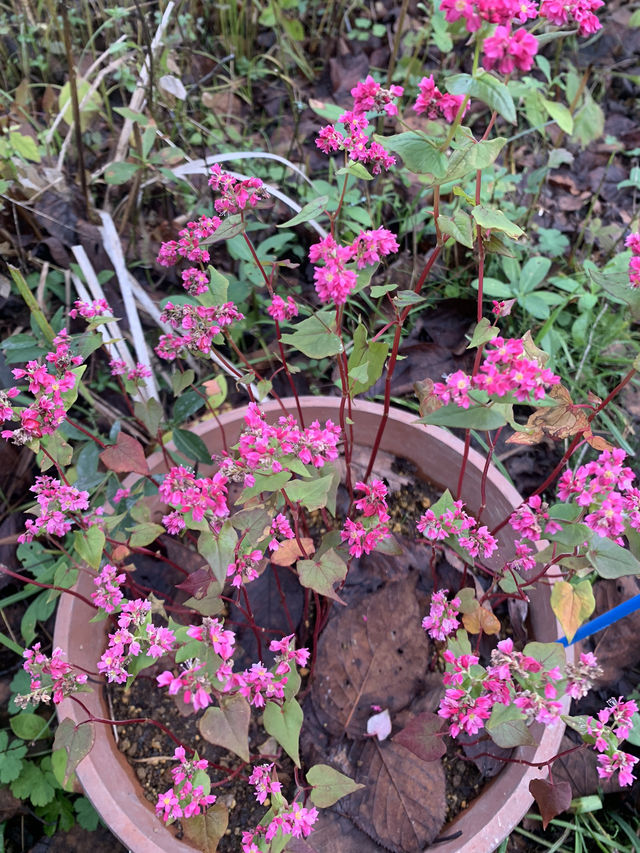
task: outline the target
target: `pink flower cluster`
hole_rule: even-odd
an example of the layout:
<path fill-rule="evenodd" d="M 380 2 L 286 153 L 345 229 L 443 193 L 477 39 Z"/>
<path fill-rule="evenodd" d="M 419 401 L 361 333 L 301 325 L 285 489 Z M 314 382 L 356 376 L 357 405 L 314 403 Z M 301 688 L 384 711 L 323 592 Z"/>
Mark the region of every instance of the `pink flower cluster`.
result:
<path fill-rule="evenodd" d="M 224 457 L 219 468 L 229 479 L 244 479 L 245 488 L 253 486 L 255 481 L 254 473 L 277 473 L 287 468 L 287 457 L 295 457 L 304 464 L 322 468 L 326 462 L 338 459 L 338 445 L 341 435 L 340 427 L 330 420 L 326 421 L 324 429 L 317 420 L 302 430 L 293 416 L 281 416 L 275 425 L 268 424 L 262 411 L 256 403 L 250 403 L 244 417 L 246 426 L 237 446 L 238 458 Z"/>
<path fill-rule="evenodd" d="M 390 518 L 386 501 L 387 489 L 385 484 L 380 480 L 374 479 L 369 486 L 363 482 L 357 482 L 354 489 L 365 492 L 364 497 L 358 499 L 354 506 L 364 514 L 364 522 L 346 519 L 343 529 L 340 533 L 342 541 L 349 543 L 349 552 L 352 557 L 358 557 L 373 552 L 379 543 L 390 537 L 390 533 L 386 524 Z"/>
<path fill-rule="evenodd" d="M 220 656 L 224 661 L 228 660 L 233 656 L 235 641 L 235 632 L 225 629 L 223 623 L 216 618 L 204 617 L 200 626 L 195 626 L 191 625 L 187 630 L 187 634 L 190 638 L 195 639 L 213 648 L 214 652 Z"/>
<path fill-rule="evenodd" d="M 420 92 L 413 108 L 418 114 L 425 114 L 430 121 L 443 117 L 450 123 L 454 121 L 464 100 L 464 96 L 459 96 L 443 93 L 439 89 L 435 84 L 433 74 L 428 77 L 423 77 L 418 84 Z M 462 115 L 464 116 L 470 107 L 468 102 Z"/>
<path fill-rule="evenodd" d="M 98 670 L 107 677 L 109 682 L 124 683 L 130 675 L 127 668 L 132 658 L 142 655 L 158 658 L 173 650 L 176 640 L 174 632 L 167 628 L 155 626 L 150 622 L 151 603 L 141 598 L 132 601 L 126 600 L 120 604 L 120 612 L 118 618 L 118 630 L 109 634 L 107 647 L 98 664 Z"/>
<path fill-rule="evenodd" d="M 533 495 L 512 513 L 509 519 L 510 526 L 524 537 L 532 541 L 539 541 L 542 536 L 542 523 L 547 522 L 544 531 L 546 535 L 551 535 L 562 530 L 562 525 L 554 520 L 550 520 L 547 504 L 543 502 L 539 495 Z"/>
<path fill-rule="evenodd" d="M 315 288 L 322 303 L 344 304 L 356 285 L 357 277 L 356 271 L 345 266 L 354 260 L 358 269 L 378 263 L 382 257 L 398 251 L 399 246 L 394 235 L 384 227 L 372 230 L 362 231 L 349 246 L 340 246 L 331 235 L 309 248 L 309 259 L 314 265 L 322 262 L 325 266 L 317 266 L 314 270 Z"/>
<path fill-rule="evenodd" d="M 148 366 L 139 362 L 132 368 L 129 368 L 124 360 L 113 359 L 109 363 L 112 376 L 118 376 L 125 375 L 128 380 L 133 382 L 139 386 L 144 386 L 144 379 L 149 377 L 153 374 Z"/>
<path fill-rule="evenodd" d="M 244 831 L 242 837 L 242 853 L 260 853 L 264 849 L 256 844 L 256 838 L 259 842 L 262 836 L 267 843 L 271 842 L 280 831 L 283 837 L 289 835 L 295 838 L 308 837 L 318 816 L 318 812 L 316 808 L 307 809 L 295 801 L 289 809 L 274 816 L 268 826 L 259 826 L 253 831 Z"/>
<path fill-rule="evenodd" d="M 386 89 L 376 82 L 370 74 L 364 81 L 360 81 L 355 87 L 351 89 L 351 94 L 354 99 L 354 112 L 359 114 L 370 111 L 383 112 L 390 116 L 397 115 L 398 109 L 393 99 L 401 97 L 404 91 L 401 86 L 393 85 Z"/>
<path fill-rule="evenodd" d="M 488 71 L 496 67 L 501 74 L 511 74 L 516 68 L 523 71 L 532 69 L 534 58 L 538 50 L 538 43 L 536 38 L 524 28 L 519 28 L 512 33 L 510 26 L 497 26 L 493 34 L 485 39 L 483 45 L 484 56 L 483 65 Z"/>
<path fill-rule="evenodd" d="M 290 522 L 282 513 L 278 513 L 272 521 L 270 528 L 271 539 L 268 546 L 269 551 L 275 552 L 280 547 L 281 543 L 276 537 L 279 536 L 287 540 L 295 538 L 295 534 L 291 527 Z"/>
<path fill-rule="evenodd" d="M 448 649 L 443 653 L 448 665 L 443 679 L 446 689 L 438 714 L 449 721 L 449 733 L 454 738 L 462 731 L 472 735 L 479 731 L 490 716 L 494 704 L 518 707 L 528 725 L 533 720 L 552 725 L 559 717 L 562 711 L 562 704 L 557 700 L 558 692 L 557 683 L 562 680 L 563 674 L 557 666 L 545 671 L 542 664 L 531 656 L 514 650 L 513 641 L 508 639 L 499 642 L 496 649 L 491 653 L 491 665 L 486 669 L 478 664 L 478 657 L 471 654 L 464 654 L 457 657 Z"/>
<path fill-rule="evenodd" d="M 170 533 L 176 533 L 185 526 L 184 516 L 191 514 L 191 518 L 197 522 L 202 521 L 206 513 L 210 513 L 216 518 L 226 517 L 229 513 L 227 502 L 227 477 L 219 471 L 211 477 L 196 477 L 190 469 L 183 466 L 176 466 L 167 473 L 158 490 L 160 497 L 167 505 L 173 507 L 178 511 L 162 518 L 163 523 Z"/>
<path fill-rule="evenodd" d="M 219 306 L 202 306 L 186 305 L 176 306 L 169 302 L 161 315 L 161 320 L 167 323 L 175 330 L 181 330 L 181 334 L 177 335 L 172 333 L 161 335 L 155 351 L 159 357 L 170 361 L 185 353 L 208 356 L 212 347 L 214 338 L 225 328 L 244 318 L 231 301 Z"/>
<path fill-rule="evenodd" d="M 454 22 L 463 18 L 468 32 L 474 32 L 480 29 L 483 21 L 504 26 L 517 19 L 523 24 L 526 20 L 536 18 L 538 13 L 536 3 L 531 0 L 488 0 L 441 0 L 439 9 L 445 13 L 445 19 L 449 22 Z"/>
<path fill-rule="evenodd" d="M 365 527 L 361 522 L 355 522 L 350 519 L 346 519 L 343 529 L 340 532 L 341 540 L 348 543 L 349 547 L 349 554 L 353 557 L 360 558 L 363 554 L 367 555 L 373 552 L 381 541 L 389 538 L 390 534 L 388 529 L 385 525 L 377 524 L 374 526 Z"/>
<path fill-rule="evenodd" d="M 587 695 L 596 678 L 602 674 L 602 669 L 598 664 L 595 654 L 589 653 L 580 653 L 580 658 L 578 664 L 572 664 L 568 663 L 565 668 L 565 673 L 567 680 L 567 684 L 565 691 L 568 695 L 577 700 Z"/>
<path fill-rule="evenodd" d="M 634 232 L 627 236 L 624 245 L 632 250 L 632 256 L 629 262 L 629 286 L 634 289 L 640 288 L 640 232 Z"/>
<path fill-rule="evenodd" d="M 156 813 L 166 823 L 181 818 L 187 818 L 198 815 L 216 801 L 216 796 L 211 794 L 205 794 L 204 781 L 208 782 L 205 771 L 208 765 L 207 759 L 198 759 L 196 755 L 192 761 L 186 759 L 184 747 L 176 747 L 174 754 L 174 759 L 180 761 L 179 767 L 172 768 L 173 786 L 163 794 L 159 796 L 156 806 Z M 207 783 L 207 791 L 211 787 Z"/>
<path fill-rule="evenodd" d="M 564 27 L 573 20 L 578 26 L 578 35 L 583 36 L 590 35 L 602 27 L 594 12 L 604 5 L 604 0 L 541 0 L 539 11 L 534 0 L 464 0 L 441 0 L 440 8 L 445 14 L 445 19 L 449 22 L 454 22 L 463 17 L 468 32 L 476 32 L 484 21 L 506 27 L 517 21 L 523 23 L 538 16 L 545 18 L 554 25 Z"/>
<path fill-rule="evenodd" d="M 354 111 L 347 111 L 339 117 L 339 122 L 345 125 L 346 135 L 339 131 L 331 124 L 321 129 L 316 140 L 316 146 L 326 154 L 338 151 L 345 151 L 352 161 L 359 162 L 370 168 L 372 174 L 377 175 L 383 170 L 387 170 L 397 162 L 394 157 L 387 152 L 381 144 L 375 141 L 370 142 L 366 132 L 369 124 L 365 114 Z"/>
<path fill-rule="evenodd" d="M 113 311 L 105 299 L 100 299 L 88 302 L 79 299 L 74 302 L 74 308 L 69 311 L 69 317 L 74 319 L 79 316 L 87 320 L 90 320 L 97 316 L 113 316 Z"/>
<path fill-rule="evenodd" d="M 291 296 L 288 296 L 286 302 L 280 295 L 274 295 L 270 304 L 267 308 L 269 315 L 278 322 L 284 322 L 292 319 L 297 316 L 299 312 L 297 304 Z"/>
<path fill-rule="evenodd" d="M 91 593 L 91 598 L 96 606 L 103 609 L 107 613 L 112 613 L 118 606 L 124 597 L 120 587 L 125 582 L 126 578 L 125 573 L 117 574 L 117 570 L 115 566 L 106 563 L 96 578 L 94 578 L 94 584 L 98 589 Z"/>
<path fill-rule="evenodd" d="M 623 464 L 626 458 L 625 452 L 619 448 L 603 451 L 597 459 L 579 467 L 574 472 L 569 469 L 563 473 L 558 482 L 558 498 L 563 501 L 575 501 L 578 506 L 589 508 L 590 512 L 581 520 L 600 537 L 606 537 L 617 541 L 624 532 L 627 523 L 636 530 L 640 530 L 640 490 L 633 485 L 635 476 L 631 468 Z"/>
<path fill-rule="evenodd" d="M 61 648 L 55 648 L 50 658 L 41 651 L 41 645 L 38 641 L 31 649 L 26 649 L 23 654 L 25 661 L 23 668 L 30 676 L 30 685 L 31 693 L 16 697 L 16 704 L 24 709 L 31 703 L 35 705 L 41 702 L 48 704 L 52 699 L 54 704 L 59 704 L 63 699 L 76 691 L 87 682 L 87 675 L 83 673 L 76 674 L 69 663 L 62 660 L 63 652 Z"/>
<path fill-rule="evenodd" d="M 257 178 L 252 178 L 240 180 L 228 173 L 223 172 L 219 164 L 215 164 L 211 169 L 211 174 L 207 184 L 222 196 L 214 201 L 215 210 L 221 215 L 239 213 L 248 207 L 254 207 L 262 200 L 268 198 L 268 194 L 261 180 Z"/>
<path fill-rule="evenodd" d="M 430 613 L 422 619 L 422 628 L 434 639 L 443 641 L 458 628 L 460 623 L 457 618 L 461 604 L 460 599 L 456 596 L 450 602 L 447 598 L 448 588 L 433 593 L 430 602 Z"/>
<path fill-rule="evenodd" d="M 278 652 L 275 658 L 275 675 L 287 675 L 291 670 L 291 664 L 292 662 L 301 667 L 306 665 L 310 656 L 310 651 L 306 648 L 295 649 L 294 635 L 290 634 L 278 641 L 272 640 L 269 647 L 272 652 Z"/>
<path fill-rule="evenodd" d="M 273 772 L 274 763 L 255 766 L 248 782 L 255 787 L 255 796 L 260 805 L 264 804 L 269 794 L 281 792 L 282 786 Z"/>
<path fill-rule="evenodd" d="M 226 577 L 232 579 L 231 583 L 233 587 L 239 588 L 252 581 L 258 578 L 259 574 L 257 569 L 263 554 L 261 551 L 256 549 L 246 554 L 236 556 L 234 563 L 228 563 Z"/>
<path fill-rule="evenodd" d="M 587 733 L 596 740 L 593 745 L 594 749 L 600 753 L 598 757 L 598 775 L 604 779 L 610 779 L 617 771 L 619 784 L 623 786 L 631 785 L 636 777 L 632 774 L 632 769 L 639 759 L 619 749 L 619 743 L 628 738 L 631 728 L 633 715 L 639 710 L 634 700 L 625 701 L 621 697 L 616 700 L 610 700 L 610 705 L 598 712 L 598 720 L 590 716 L 587 721 Z"/>
<path fill-rule="evenodd" d="M 36 499 L 40 510 L 40 515 L 35 520 L 27 519 L 25 523 L 26 531 L 18 536 L 18 542 L 29 542 L 44 532 L 61 538 L 73 527 L 74 519 L 68 515 L 89 508 L 89 492 L 62 483 L 46 474 L 36 477 L 35 484 L 29 489 L 37 495 Z"/>
<path fill-rule="evenodd" d="M 560 378 L 547 368 L 541 368 L 537 361 L 526 357 L 523 340 L 519 339 L 505 339 L 496 337 L 487 348 L 485 358 L 480 366 L 479 373 L 470 377 L 461 370 L 449 375 L 444 383 L 434 383 L 433 394 L 445 403 L 454 402 L 458 406 L 467 409 L 471 403 L 469 392 L 472 388 L 484 390 L 492 397 L 502 397 L 510 393 L 517 401 L 524 402 L 529 400 L 531 393 L 536 400 L 544 398 L 547 387 L 560 383 Z"/>
<path fill-rule="evenodd" d="M 16 380 L 26 380 L 28 384 L 28 391 L 36 397 L 35 401 L 25 408 L 13 408 L 9 401 L 18 395 L 19 390 L 14 388 L 2 393 L 0 400 L 0 421 L 20 420 L 20 426 L 12 430 L 3 430 L 0 434 L 4 439 L 10 440 L 15 444 L 21 445 L 45 435 L 52 434 L 65 419 L 65 405 L 62 394 L 75 388 L 76 378 L 70 368 L 82 363 L 82 356 L 72 356 L 67 330 L 62 330 L 53 341 L 55 349 L 46 354 L 45 361 L 54 368 L 54 373 L 49 373 L 48 367 L 35 360 L 28 362 L 25 368 L 14 368 L 12 372 Z"/>
<path fill-rule="evenodd" d="M 578 25 L 578 36 L 584 36 L 590 35 L 601 29 L 602 25 L 594 12 L 604 5 L 604 0 L 542 0 L 539 13 L 541 17 L 545 17 L 556 26 L 564 27 L 572 21 Z"/>
<path fill-rule="evenodd" d="M 169 669 L 156 676 L 156 680 L 159 686 L 168 688 L 169 695 L 177 695 L 182 691 L 185 704 L 192 704 L 195 711 L 204 709 L 211 704 L 213 686 L 209 677 L 202 671 L 206 665 L 201 661 L 196 659 L 182 665 L 180 673 L 176 676 Z"/>
<path fill-rule="evenodd" d="M 211 258 L 208 251 L 199 244 L 204 241 L 215 233 L 221 222 L 218 216 L 210 217 L 202 216 L 199 220 L 188 222 L 186 227 L 180 231 L 178 241 L 169 241 L 162 244 L 156 261 L 161 265 L 167 267 L 173 266 L 182 258 L 194 263 L 207 264 Z"/>
<path fill-rule="evenodd" d="M 456 537 L 459 544 L 464 549 L 473 557 L 478 557 L 481 553 L 484 558 L 490 558 L 498 546 L 498 542 L 491 534 L 485 525 L 478 527 L 477 521 L 464 510 L 465 504 L 461 501 L 456 501 L 452 508 L 437 516 L 432 509 L 427 510 L 421 517 L 417 523 L 417 529 L 428 539 L 432 541 L 441 541 L 447 539 L 450 535 Z"/>

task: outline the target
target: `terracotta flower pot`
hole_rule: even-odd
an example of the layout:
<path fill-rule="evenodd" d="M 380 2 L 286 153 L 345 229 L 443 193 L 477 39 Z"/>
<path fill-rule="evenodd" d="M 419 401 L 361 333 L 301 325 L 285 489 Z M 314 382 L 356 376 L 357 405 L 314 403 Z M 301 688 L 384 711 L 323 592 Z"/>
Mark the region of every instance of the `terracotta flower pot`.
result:
<path fill-rule="evenodd" d="M 117 750 L 109 725 L 96 725 L 95 742 L 90 754 L 79 763 L 77 774 L 85 792 L 107 825 L 132 853 L 193 853 L 194 847 L 181 841 L 155 815 L 153 807 L 145 798 L 139 783 L 123 755 Z M 519 822 L 533 802 L 528 787 L 533 778 L 544 778 L 548 772 L 518 764 L 508 764 L 473 803 L 440 833 L 443 837 L 457 835 L 454 840 L 436 845 L 437 853 L 491 853 Z M 416 424 L 413 414 L 392 409 L 380 449 L 411 460 L 423 476 L 439 486 L 455 491 L 461 463 L 462 443 L 440 428 Z M 93 611 L 76 597 L 62 595 L 58 610 L 53 645 L 62 647 L 70 662 L 93 671 L 104 648 L 106 623 L 89 623 Z M 490 466 L 487 485 L 487 508 L 482 520 L 491 528 L 522 501 L 519 494 L 495 468 Z M 531 593 L 530 618 L 531 636 L 541 641 L 552 641 L 561 633 L 550 607 L 548 586 L 540 586 Z M 382 411 L 381 405 L 357 400 L 353 406 L 354 431 L 361 445 L 372 446 Z M 517 748 L 515 755 L 531 762 L 542 762 L 558 752 L 565 726 L 559 723 L 542 731 L 539 747 Z M 469 456 L 463 496 L 472 512 L 478 507 L 484 459 L 472 449 Z M 336 398 L 302 397 L 301 401 L 306 423 L 330 418 L 337 422 L 340 401 Z M 207 420 L 194 428 L 212 453 L 223 451 L 222 433 L 214 420 Z M 242 409 L 219 416 L 229 447 L 237 440 L 243 426 Z M 109 712 L 100 688 L 81 698 L 95 716 L 109 718 Z M 76 723 L 86 719 L 86 713 L 68 698 L 58 708 L 59 719 L 69 717 Z M 165 470 L 163 456 L 159 451 L 148 459 L 153 474 Z M 93 588 L 90 576 L 81 573 L 77 588 L 88 597 Z M 270 401 L 263 406 L 268 418 L 275 419 L 283 412 L 278 404 Z M 512 544 L 515 537 L 507 526 L 499 533 L 500 545 Z M 287 411 L 296 416 L 295 401 L 284 400 Z M 138 478 L 133 474 L 126 482 L 129 486 Z M 572 647 L 566 651 L 573 661 L 574 652 Z M 570 702 L 565 699 L 565 714 Z"/>

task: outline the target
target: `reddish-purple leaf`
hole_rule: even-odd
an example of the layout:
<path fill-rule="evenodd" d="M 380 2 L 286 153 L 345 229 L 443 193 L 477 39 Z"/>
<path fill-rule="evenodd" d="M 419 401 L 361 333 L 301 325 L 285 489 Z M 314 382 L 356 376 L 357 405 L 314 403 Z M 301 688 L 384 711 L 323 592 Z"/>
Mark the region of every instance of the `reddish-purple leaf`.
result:
<path fill-rule="evenodd" d="M 211 570 L 208 568 L 200 568 L 190 573 L 188 577 L 181 583 L 174 586 L 179 589 L 183 590 L 190 595 L 199 600 L 205 597 L 210 585 L 214 580 Z"/>
<path fill-rule="evenodd" d="M 186 837 L 192 842 L 201 853 L 216 853 L 220 839 L 224 836 L 227 828 L 229 816 L 227 807 L 221 803 L 215 803 L 207 809 L 205 813 L 182 819 L 181 823 Z"/>
<path fill-rule="evenodd" d="M 100 454 L 100 459 L 106 468 L 117 473 L 137 473 L 143 475 L 149 474 L 150 470 L 144 454 L 144 449 L 139 441 L 121 430 L 116 438 L 116 444 L 108 447 Z"/>
<path fill-rule="evenodd" d="M 434 761 L 446 753 L 446 747 L 443 740 L 444 732 L 442 731 L 443 721 L 438 715 L 430 712 L 424 712 L 415 717 L 399 732 L 393 737 L 393 741 L 403 746 L 424 761 Z"/>
<path fill-rule="evenodd" d="M 546 829 L 550 821 L 559 814 L 567 810 L 571 804 L 572 796 L 571 785 L 567 782 L 561 782 L 553 783 L 547 780 L 535 779 L 529 783 L 529 791 L 533 796 L 539 808 L 542 817 L 543 829 Z"/>
<path fill-rule="evenodd" d="M 199 722 L 200 731 L 203 737 L 212 744 L 223 747 L 233 752 L 247 762 L 250 762 L 248 733 L 250 717 L 250 707 L 246 699 L 238 694 L 233 696 L 223 696 L 220 700 L 220 707 L 209 707 Z"/>

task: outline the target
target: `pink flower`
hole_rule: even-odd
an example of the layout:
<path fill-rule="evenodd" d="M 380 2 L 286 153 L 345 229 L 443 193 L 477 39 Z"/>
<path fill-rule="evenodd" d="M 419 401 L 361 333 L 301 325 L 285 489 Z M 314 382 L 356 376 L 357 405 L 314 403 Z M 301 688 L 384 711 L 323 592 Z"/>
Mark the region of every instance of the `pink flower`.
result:
<path fill-rule="evenodd" d="M 449 122 L 453 122 L 464 100 L 464 96 L 458 95 L 443 94 L 435 85 L 433 74 L 428 77 L 423 77 L 419 83 L 420 93 L 413 108 L 418 114 L 426 114 L 428 119 L 433 120 L 443 117 Z M 470 106 L 468 101 L 463 113 L 464 117 Z"/>
<path fill-rule="evenodd" d="M 388 89 L 383 88 L 369 75 L 366 80 L 358 83 L 351 91 L 354 101 L 354 113 L 365 113 L 371 110 L 382 112 L 392 116 L 397 114 L 397 107 L 392 99 L 403 95 L 403 87 L 393 85 Z"/>
<path fill-rule="evenodd" d="M 504 74 L 509 74 L 516 68 L 525 71 L 530 70 L 533 64 L 533 59 L 538 49 L 538 44 L 536 38 L 523 28 L 518 29 L 512 34 L 509 26 L 497 26 L 492 36 L 486 38 L 483 44 L 484 57 L 483 64 L 489 71 L 497 66 L 498 70 Z"/>
<path fill-rule="evenodd" d="M 432 593 L 429 615 L 424 617 L 422 621 L 422 628 L 434 639 L 443 641 L 458 628 L 459 624 L 458 616 L 461 603 L 459 598 L 455 597 L 449 602 L 446 597 L 449 591 L 445 589 Z"/>
<path fill-rule="evenodd" d="M 283 298 L 278 295 L 274 295 L 272 301 L 267 310 L 271 317 L 280 322 L 293 319 L 299 313 L 297 305 L 291 296 L 287 297 L 286 303 Z"/>

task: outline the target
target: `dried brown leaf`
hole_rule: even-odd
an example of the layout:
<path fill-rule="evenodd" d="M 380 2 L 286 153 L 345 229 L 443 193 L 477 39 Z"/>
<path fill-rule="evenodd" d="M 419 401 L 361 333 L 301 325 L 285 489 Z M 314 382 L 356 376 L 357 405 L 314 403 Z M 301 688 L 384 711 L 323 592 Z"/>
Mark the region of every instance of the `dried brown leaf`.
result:
<path fill-rule="evenodd" d="M 402 581 L 389 583 L 354 607 L 335 613 L 319 640 L 316 675 L 312 690 L 312 699 L 319 719 L 329 732 L 339 735 L 346 731 L 350 736 L 359 737 L 366 733 L 366 724 L 373 703 L 388 708 L 391 715 L 407 706 L 419 688 L 428 658 L 429 641 L 421 627 L 421 614 L 415 591 L 415 582 Z"/>

